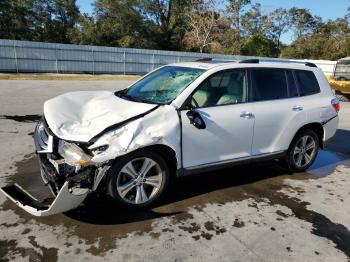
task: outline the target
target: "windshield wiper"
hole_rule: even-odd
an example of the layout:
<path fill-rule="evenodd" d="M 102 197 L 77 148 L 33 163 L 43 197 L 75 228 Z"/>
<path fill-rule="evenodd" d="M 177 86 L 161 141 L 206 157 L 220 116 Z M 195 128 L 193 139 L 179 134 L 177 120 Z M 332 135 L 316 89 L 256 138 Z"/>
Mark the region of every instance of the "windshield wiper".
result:
<path fill-rule="evenodd" d="M 124 98 L 125 98 L 131 101 L 145 103 L 151 103 L 150 101 L 144 100 L 137 97 L 125 94 L 122 94 L 121 97 Z"/>
<path fill-rule="evenodd" d="M 137 102 L 141 102 L 141 100 L 133 96 L 125 94 L 121 94 L 121 96 L 119 97 L 125 98 L 129 100 Z"/>
<path fill-rule="evenodd" d="M 119 91 L 115 92 L 115 95 L 121 98 L 124 98 L 131 101 L 143 103 L 154 104 L 162 104 L 164 103 L 159 103 L 152 101 L 146 100 L 133 96 L 126 94 L 125 95 L 125 90 L 121 90 L 123 91 Z"/>

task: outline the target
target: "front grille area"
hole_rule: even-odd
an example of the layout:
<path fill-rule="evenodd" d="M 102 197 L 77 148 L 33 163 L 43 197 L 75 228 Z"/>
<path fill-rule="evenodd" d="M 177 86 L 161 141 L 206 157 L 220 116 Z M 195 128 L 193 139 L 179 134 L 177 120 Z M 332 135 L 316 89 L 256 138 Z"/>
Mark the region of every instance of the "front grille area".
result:
<path fill-rule="evenodd" d="M 49 186 L 53 194 L 56 195 L 62 186 L 64 182 L 64 177 L 60 176 L 59 175 L 55 169 L 55 167 L 51 164 L 47 158 L 49 154 L 39 154 L 39 163 L 41 171 L 41 175 L 44 182 L 46 184 Z"/>
<path fill-rule="evenodd" d="M 53 149 L 53 136 L 49 133 L 47 125 L 44 119 L 43 119 L 38 122 L 34 134 L 34 140 L 37 153 L 52 153 Z"/>

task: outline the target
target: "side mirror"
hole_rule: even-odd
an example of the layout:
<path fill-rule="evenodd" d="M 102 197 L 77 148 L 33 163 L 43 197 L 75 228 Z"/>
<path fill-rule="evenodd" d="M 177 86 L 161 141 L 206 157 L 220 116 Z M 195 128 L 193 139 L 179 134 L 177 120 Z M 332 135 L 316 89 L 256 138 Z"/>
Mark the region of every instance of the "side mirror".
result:
<path fill-rule="evenodd" d="M 200 114 L 197 112 L 193 110 L 191 110 L 186 113 L 186 114 L 189 119 L 191 124 L 197 128 L 200 129 L 205 129 L 206 127 L 205 123 Z"/>

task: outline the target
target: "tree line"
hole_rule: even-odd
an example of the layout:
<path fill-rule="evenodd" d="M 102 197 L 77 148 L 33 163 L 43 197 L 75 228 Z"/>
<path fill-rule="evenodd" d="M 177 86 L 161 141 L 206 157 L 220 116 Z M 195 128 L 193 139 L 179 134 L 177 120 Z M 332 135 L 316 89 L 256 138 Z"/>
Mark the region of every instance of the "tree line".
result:
<path fill-rule="evenodd" d="M 350 56 L 350 7 L 347 11 L 347 15 L 333 20 L 324 21 L 321 17 L 314 15 L 307 9 L 294 7 L 290 9 L 278 8 L 265 13 L 260 3 L 253 3 L 249 0 L 94 0 L 92 14 L 81 13 L 75 0 L 0 0 L 0 38 L 7 39 L 109 46 L 169 50 L 248 55 L 258 56 L 312 59 L 323 59 L 336 60 L 343 57 Z M 281 42 L 282 34 L 293 31 L 293 42 L 288 45 Z"/>

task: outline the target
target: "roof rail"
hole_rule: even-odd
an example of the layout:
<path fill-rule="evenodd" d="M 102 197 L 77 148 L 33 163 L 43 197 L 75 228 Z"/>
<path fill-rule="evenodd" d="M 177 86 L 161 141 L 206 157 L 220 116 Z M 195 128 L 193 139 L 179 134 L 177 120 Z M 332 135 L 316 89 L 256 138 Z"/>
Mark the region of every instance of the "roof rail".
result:
<path fill-rule="evenodd" d="M 201 58 L 194 61 L 197 62 L 208 62 L 212 61 L 225 62 L 236 62 L 244 64 L 258 64 L 261 62 L 270 62 L 285 63 L 304 64 L 305 66 L 317 68 L 317 65 L 313 63 L 309 62 L 299 61 L 294 61 L 279 59 L 271 59 L 273 58 L 267 59 L 258 59 L 258 58 L 239 60 L 231 60 L 233 61 L 227 60 L 215 60 L 215 58 L 208 57 L 206 58 Z"/>
<path fill-rule="evenodd" d="M 209 57 L 207 58 L 201 58 L 194 61 L 196 62 L 200 62 L 211 61 L 214 59 Z"/>
<path fill-rule="evenodd" d="M 288 61 L 284 60 L 279 61 L 278 59 L 272 59 L 271 62 L 289 63 L 295 63 L 304 64 L 305 66 L 317 68 L 317 65 L 313 63 L 309 62 L 295 61 Z M 258 59 L 245 59 L 247 60 L 242 60 L 238 62 L 240 63 L 260 63 L 260 60 Z M 269 62 L 269 60 L 262 60 L 262 62 Z"/>
<path fill-rule="evenodd" d="M 253 63 L 258 64 L 259 63 L 259 59 L 247 59 L 239 61 L 239 63 Z"/>

